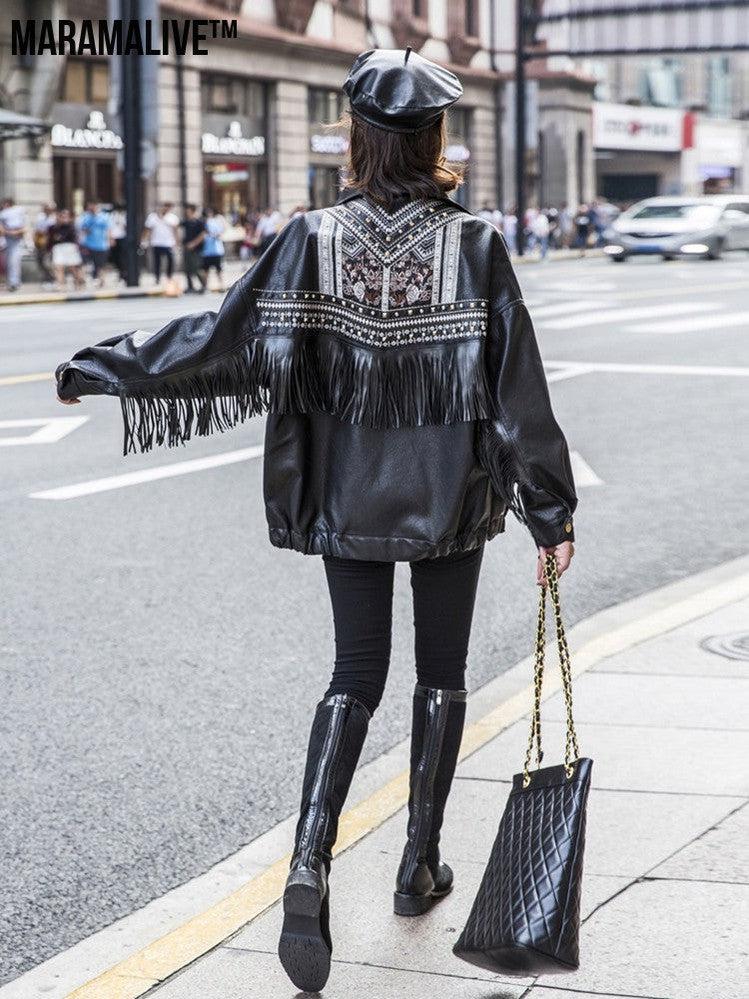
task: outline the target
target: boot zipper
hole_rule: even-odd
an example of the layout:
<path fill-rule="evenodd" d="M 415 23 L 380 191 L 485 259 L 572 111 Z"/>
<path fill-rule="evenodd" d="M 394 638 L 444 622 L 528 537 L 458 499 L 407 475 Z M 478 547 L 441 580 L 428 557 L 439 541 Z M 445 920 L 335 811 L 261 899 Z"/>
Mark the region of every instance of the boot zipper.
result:
<path fill-rule="evenodd" d="M 427 729 L 427 737 L 419 764 L 419 775 L 414 792 L 414 812 L 416 821 L 413 826 L 413 836 L 409 835 L 409 841 L 413 847 L 406 868 L 404 879 L 407 883 L 411 879 L 419 862 L 423 835 L 427 817 L 424 801 L 432 798 L 433 787 L 440 755 L 444 730 L 443 720 L 446 708 L 449 709 L 449 700 L 444 698 L 443 690 L 437 690 L 434 699 L 428 698 L 426 723 Z M 427 761 L 425 772 L 420 768 L 425 756 Z M 430 807 L 430 820 L 433 809 Z"/>
<path fill-rule="evenodd" d="M 310 799 L 305 825 L 300 839 L 299 854 L 301 866 L 310 866 L 309 860 L 314 851 L 321 825 L 327 818 L 325 804 L 327 800 L 329 786 L 333 775 L 339 733 L 342 726 L 344 714 L 348 701 L 341 697 L 334 701 L 330 722 L 321 754 Z M 333 756 L 328 767 L 328 760 L 332 752 Z"/>

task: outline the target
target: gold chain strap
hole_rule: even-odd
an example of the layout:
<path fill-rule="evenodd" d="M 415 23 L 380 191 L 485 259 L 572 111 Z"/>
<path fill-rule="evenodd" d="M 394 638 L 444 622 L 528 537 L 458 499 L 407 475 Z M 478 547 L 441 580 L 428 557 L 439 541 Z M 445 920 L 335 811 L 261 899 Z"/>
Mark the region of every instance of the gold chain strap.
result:
<path fill-rule="evenodd" d="M 566 712 L 567 725 L 565 751 L 565 771 L 568 778 L 573 777 L 574 763 L 579 757 L 579 751 L 573 716 L 571 663 L 561 611 L 555 555 L 548 554 L 544 563 L 544 573 L 547 586 L 540 589 L 535 646 L 534 689 L 534 702 L 531 717 L 531 725 L 523 772 L 523 786 L 528 787 L 531 781 L 530 766 L 535 747 L 536 768 L 540 767 L 543 756 L 541 741 L 541 704 L 545 658 L 546 632 L 546 590 L 550 594 L 554 616 Z"/>

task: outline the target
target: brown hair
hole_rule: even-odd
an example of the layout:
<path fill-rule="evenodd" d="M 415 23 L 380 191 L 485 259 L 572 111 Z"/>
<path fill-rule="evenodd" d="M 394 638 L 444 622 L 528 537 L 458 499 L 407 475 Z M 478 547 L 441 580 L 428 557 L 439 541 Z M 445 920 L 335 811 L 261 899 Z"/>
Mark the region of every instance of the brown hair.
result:
<path fill-rule="evenodd" d="M 343 185 L 345 189 L 358 191 L 389 207 L 397 196 L 405 194 L 412 198 L 442 197 L 463 182 L 462 174 L 448 166 L 444 154 L 446 142 L 446 128 L 444 115 L 434 124 L 416 133 L 397 133 L 384 130 L 369 124 L 355 115 L 342 117 L 340 124 L 350 123 L 350 143 Z"/>

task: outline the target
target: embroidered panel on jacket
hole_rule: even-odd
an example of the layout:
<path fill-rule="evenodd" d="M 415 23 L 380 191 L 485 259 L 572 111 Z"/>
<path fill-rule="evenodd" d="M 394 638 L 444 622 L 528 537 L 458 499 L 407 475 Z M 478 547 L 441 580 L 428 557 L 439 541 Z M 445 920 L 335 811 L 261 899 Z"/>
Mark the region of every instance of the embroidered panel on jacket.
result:
<path fill-rule="evenodd" d="M 373 346 L 395 346 L 427 341 L 436 342 L 485 336 L 488 304 L 485 300 L 456 300 L 462 224 L 465 216 L 445 201 L 416 200 L 391 213 L 363 198 L 323 210 L 317 238 L 319 292 L 262 291 L 257 299 L 263 326 L 294 328 L 332 332 Z"/>

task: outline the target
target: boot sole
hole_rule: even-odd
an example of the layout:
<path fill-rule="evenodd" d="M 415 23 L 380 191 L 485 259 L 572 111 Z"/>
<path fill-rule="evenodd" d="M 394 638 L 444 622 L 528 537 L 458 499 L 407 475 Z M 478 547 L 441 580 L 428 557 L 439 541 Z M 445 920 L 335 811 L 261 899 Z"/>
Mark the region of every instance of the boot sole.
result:
<path fill-rule="evenodd" d="M 320 916 L 322 901 L 318 891 L 312 886 L 301 884 L 292 884 L 286 888 L 283 899 L 284 919 L 278 950 L 279 959 L 291 982 L 303 992 L 320 992 L 324 987 L 330 974 L 331 952 L 322 934 Z"/>
<path fill-rule="evenodd" d="M 394 911 L 395 915 L 410 917 L 422 915 L 429 911 L 442 899 L 452 891 L 452 885 L 441 892 L 433 892 L 426 895 L 413 895 L 396 892 L 394 894 Z"/>

